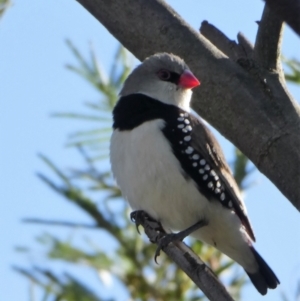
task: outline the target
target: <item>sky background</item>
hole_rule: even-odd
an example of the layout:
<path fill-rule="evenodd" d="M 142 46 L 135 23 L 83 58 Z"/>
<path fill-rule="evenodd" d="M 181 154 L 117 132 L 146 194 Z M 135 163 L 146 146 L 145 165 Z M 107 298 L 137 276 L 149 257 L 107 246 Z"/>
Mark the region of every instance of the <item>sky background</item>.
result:
<path fill-rule="evenodd" d="M 35 173 L 42 172 L 51 176 L 49 169 L 41 162 L 37 155 L 41 153 L 49 157 L 60 167 L 66 168 L 80 165 L 80 158 L 74 149 L 66 148 L 66 135 L 82 127 L 84 123 L 50 117 L 52 113 L 70 111 L 80 112 L 84 101 L 97 99 L 99 94 L 79 77 L 67 70 L 64 65 L 77 62 L 65 44 L 65 39 L 70 39 L 87 58 L 92 43 L 104 68 L 109 71 L 118 43 L 97 20 L 75 1 L 59 0 L 14 0 L 12 7 L 8 10 L 0 22 L 0 172 L 0 223 L 2 231 L 0 265 L 0 300 L 28 301 L 30 288 L 27 280 L 12 270 L 13 265 L 29 267 L 32 262 L 60 270 L 62 266 L 48 263 L 43 256 L 42 250 L 35 248 L 35 237 L 46 231 L 66 239 L 70 233 L 69 229 L 24 224 L 20 221 L 26 217 L 36 217 L 48 219 L 90 221 L 78 209 L 65 202 L 38 179 Z M 250 179 L 256 182 L 246 193 L 245 200 L 257 239 L 256 248 L 274 270 L 281 282 L 279 289 L 269 292 L 266 297 L 261 297 L 250 284 L 246 289 L 242 300 L 282 300 L 279 293 L 286 292 L 291 300 L 295 300 L 294 294 L 300 277 L 300 223 L 299 214 L 273 185 L 260 172 L 255 172 Z M 263 2 L 259 0 L 231 1 L 216 0 L 212 1 L 173 0 L 168 2 L 193 28 L 198 29 L 202 20 L 207 20 L 219 28 L 232 40 L 240 30 L 254 43 L 257 27 L 255 21 L 259 20 L 263 9 Z M 96 275 L 86 269 L 82 271 L 74 270 L 78 275 L 84 276 L 97 292 L 103 292 L 107 296 L 115 296 L 121 301 L 129 299 L 121 285 L 106 287 L 100 284 Z M 283 47 L 283 56 L 300 60 L 300 47 L 299 38 L 287 28 L 285 32 Z M 14 251 L 15 246 L 29 246 L 36 250 L 35 256 L 30 258 Z M 225 139 L 218 135 L 228 159 L 232 158 L 233 148 Z M 290 83 L 289 88 L 296 99 L 300 100 L 300 88 Z M 101 233 L 93 233 L 93 239 L 102 239 Z"/>

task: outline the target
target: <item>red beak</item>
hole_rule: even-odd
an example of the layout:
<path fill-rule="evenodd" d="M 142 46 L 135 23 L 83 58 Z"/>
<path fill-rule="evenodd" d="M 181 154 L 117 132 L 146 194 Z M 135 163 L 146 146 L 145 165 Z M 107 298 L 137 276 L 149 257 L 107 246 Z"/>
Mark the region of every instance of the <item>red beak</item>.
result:
<path fill-rule="evenodd" d="M 198 79 L 197 79 L 191 71 L 187 70 L 185 70 L 180 77 L 179 82 L 179 86 L 183 87 L 185 89 L 191 89 L 195 87 L 200 85 L 200 83 Z"/>

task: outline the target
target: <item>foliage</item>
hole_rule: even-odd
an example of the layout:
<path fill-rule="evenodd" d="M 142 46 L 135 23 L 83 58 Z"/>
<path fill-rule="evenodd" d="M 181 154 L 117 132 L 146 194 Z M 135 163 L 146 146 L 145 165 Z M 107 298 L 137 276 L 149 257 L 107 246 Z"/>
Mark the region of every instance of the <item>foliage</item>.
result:
<path fill-rule="evenodd" d="M 36 240 L 43 248 L 49 261 L 61 261 L 77 266 L 83 266 L 95 271 L 99 276 L 99 285 L 105 285 L 105 277 L 110 277 L 124 286 L 132 300 L 204 300 L 204 296 L 182 271 L 163 254 L 159 257 L 160 265 L 155 264 L 154 259 L 155 246 L 150 244 L 145 237 L 137 234 L 135 227 L 130 221 L 128 207 L 121 197 L 120 190 L 115 186 L 108 164 L 108 145 L 111 132 L 111 111 L 117 99 L 117 92 L 133 66 L 128 54 L 123 48 L 119 48 L 116 54 L 115 61 L 108 75 L 102 70 L 94 52 L 92 50 L 90 62 L 84 59 L 71 42 L 67 41 L 68 46 L 78 61 L 79 66 L 67 65 L 68 69 L 78 74 L 90 83 L 98 91 L 100 96 L 99 101 L 84 103 L 88 113 L 73 113 L 55 114 L 55 116 L 88 120 L 96 126 L 92 129 L 75 132 L 69 136 L 68 145 L 78 150 L 85 163 L 83 167 L 64 172 L 45 156 L 40 156 L 56 176 L 57 181 L 43 174 L 38 175 L 42 181 L 66 200 L 76 206 L 89 217 L 90 223 L 86 224 L 75 221 L 63 221 L 31 219 L 25 221 L 30 222 L 70 227 L 70 231 L 80 228 L 87 232 L 96 230 L 103 233 L 103 241 L 89 241 L 83 240 L 79 246 L 71 239 L 63 240 L 51 234 L 43 234 Z M 97 294 L 83 281 L 66 272 L 62 275 L 58 275 L 49 269 L 34 266 L 27 268 L 14 268 L 20 273 L 28 278 L 34 286 L 39 287 L 43 293 L 43 300 L 66 300 L 70 301 L 81 300 L 108 300 Z M 240 299 L 241 289 L 245 283 L 245 275 L 238 266 L 214 248 L 189 239 L 188 241 L 191 246 L 222 280 L 236 301 Z M 236 150 L 234 169 L 237 180 L 240 186 L 248 173 L 247 169 L 248 159 Z M 104 242 L 112 241 L 117 246 L 108 251 L 102 246 Z M 32 253 L 28 248 L 20 247 L 23 252 Z"/>
<path fill-rule="evenodd" d="M 8 9 L 11 4 L 10 0 L 0 0 L 0 19 L 3 16 L 4 12 Z"/>
<path fill-rule="evenodd" d="M 286 66 L 288 67 L 289 71 L 288 73 L 285 73 L 285 77 L 287 81 L 292 82 L 296 84 L 300 84 L 300 62 L 294 59 L 290 59 L 290 60 L 284 58 L 283 60 Z"/>

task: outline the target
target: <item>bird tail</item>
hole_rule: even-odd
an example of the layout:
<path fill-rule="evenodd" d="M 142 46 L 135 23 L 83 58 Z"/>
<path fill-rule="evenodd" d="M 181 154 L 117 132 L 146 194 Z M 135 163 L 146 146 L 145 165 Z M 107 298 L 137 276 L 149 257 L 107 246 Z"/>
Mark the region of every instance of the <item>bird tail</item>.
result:
<path fill-rule="evenodd" d="M 254 273 L 250 273 L 246 271 L 249 277 L 253 284 L 259 292 L 264 296 L 267 292 L 268 288 L 275 289 L 280 283 L 278 279 L 274 273 L 268 265 L 264 260 L 252 246 L 251 249 L 259 267 L 258 271 Z"/>

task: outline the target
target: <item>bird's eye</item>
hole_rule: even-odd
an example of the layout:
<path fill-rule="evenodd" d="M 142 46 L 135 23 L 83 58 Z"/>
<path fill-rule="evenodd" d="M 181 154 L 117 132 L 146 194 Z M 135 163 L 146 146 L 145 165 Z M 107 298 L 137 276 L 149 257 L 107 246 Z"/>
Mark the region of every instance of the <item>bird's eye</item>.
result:
<path fill-rule="evenodd" d="M 166 81 L 170 79 L 171 78 L 171 74 L 168 70 L 162 69 L 160 70 L 159 70 L 157 74 L 160 79 L 164 81 Z"/>

